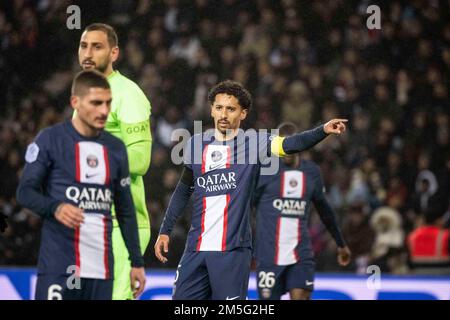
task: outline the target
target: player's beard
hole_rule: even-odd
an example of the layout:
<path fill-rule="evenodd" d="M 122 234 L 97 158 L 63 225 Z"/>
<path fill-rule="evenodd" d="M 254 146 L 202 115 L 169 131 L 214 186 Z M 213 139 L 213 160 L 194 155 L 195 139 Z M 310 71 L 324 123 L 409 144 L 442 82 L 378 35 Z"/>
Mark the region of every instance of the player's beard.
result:
<path fill-rule="evenodd" d="M 108 67 L 109 63 L 109 60 L 106 60 L 104 63 L 96 65 L 96 68 L 99 72 L 104 73 Z"/>
<path fill-rule="evenodd" d="M 231 127 L 229 122 L 228 122 L 223 126 L 218 122 L 216 125 L 217 130 L 224 136 L 231 133 L 232 131 Z"/>
<path fill-rule="evenodd" d="M 298 155 L 288 155 L 284 157 L 283 156 L 282 160 L 287 166 L 291 167 L 295 167 L 298 163 Z"/>
<path fill-rule="evenodd" d="M 110 62 L 110 60 L 109 59 L 105 59 L 103 62 L 99 63 L 98 64 L 94 62 L 94 66 L 93 68 L 98 71 L 102 73 L 104 73 L 107 69 Z M 92 68 L 84 68 L 82 63 L 81 67 L 85 70 L 88 70 Z M 93 62 L 92 59 L 91 61 Z"/>
<path fill-rule="evenodd" d="M 236 130 L 240 129 L 238 128 L 234 128 L 230 126 L 226 128 L 216 128 L 223 137 L 228 139 L 234 137 L 236 133 Z"/>
<path fill-rule="evenodd" d="M 288 166 L 292 166 L 294 164 L 295 160 L 296 159 L 292 156 L 287 156 L 283 158 L 283 162 Z"/>

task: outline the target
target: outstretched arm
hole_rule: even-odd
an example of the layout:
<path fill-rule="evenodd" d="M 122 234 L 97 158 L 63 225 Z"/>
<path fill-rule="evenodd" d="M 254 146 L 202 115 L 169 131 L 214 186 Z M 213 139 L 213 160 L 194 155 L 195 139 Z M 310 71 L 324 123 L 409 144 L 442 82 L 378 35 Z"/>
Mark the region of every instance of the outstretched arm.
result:
<path fill-rule="evenodd" d="M 345 123 L 349 120 L 343 119 L 332 119 L 325 124 L 310 130 L 295 134 L 288 137 L 282 137 L 278 136 L 273 139 L 271 146 L 272 153 L 278 156 L 284 156 L 287 154 L 292 154 L 307 150 L 323 140 L 330 134 L 334 134 L 338 135 L 344 133 L 346 129 Z"/>

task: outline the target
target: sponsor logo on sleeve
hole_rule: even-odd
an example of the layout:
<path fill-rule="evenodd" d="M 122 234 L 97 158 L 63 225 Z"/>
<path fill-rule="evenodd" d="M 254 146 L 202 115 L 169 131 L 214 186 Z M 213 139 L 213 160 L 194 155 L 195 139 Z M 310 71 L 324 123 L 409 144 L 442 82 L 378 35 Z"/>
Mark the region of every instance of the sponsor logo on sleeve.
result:
<path fill-rule="evenodd" d="M 127 177 L 120 180 L 120 185 L 123 187 L 129 186 L 131 185 L 131 181 L 130 177 Z"/>
<path fill-rule="evenodd" d="M 39 152 L 39 148 L 37 144 L 35 143 L 31 143 L 27 148 L 26 154 L 25 157 L 26 162 L 31 163 L 33 163 L 37 159 Z"/>

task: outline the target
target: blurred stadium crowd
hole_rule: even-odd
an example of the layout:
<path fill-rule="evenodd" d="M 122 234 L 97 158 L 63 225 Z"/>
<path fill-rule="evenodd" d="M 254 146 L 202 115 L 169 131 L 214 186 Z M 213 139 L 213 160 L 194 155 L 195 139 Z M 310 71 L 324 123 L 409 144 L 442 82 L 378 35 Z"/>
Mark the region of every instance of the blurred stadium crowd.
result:
<path fill-rule="evenodd" d="M 343 269 L 336 264 L 336 246 L 316 216 L 312 215 L 311 230 L 319 271 L 364 272 L 367 264 L 378 264 L 383 271 L 399 274 L 408 273 L 406 236 L 422 222 L 428 212 L 445 217 L 448 227 L 450 184 L 449 78 L 450 62 L 450 1 L 348 1 L 182 0 L 105 0 L 87 1 L 47 0 L 13 0 L 0 3 L 0 208 L 9 218 L 9 228 L 0 237 L 0 265 L 36 265 L 41 222 L 39 218 L 16 205 L 15 194 L 26 147 L 40 129 L 72 116 L 68 101 L 72 76 L 78 71 L 77 50 L 81 30 L 68 30 L 66 7 L 75 3 L 81 7 L 82 27 L 94 22 L 110 22 L 118 31 L 121 56 L 115 67 L 139 84 L 152 102 L 153 151 L 151 167 L 145 179 L 152 230 L 152 241 L 145 257 L 147 267 L 163 267 L 153 256 L 153 243 L 181 169 L 170 161 L 172 130 L 179 128 L 192 130 L 194 119 L 212 125 L 206 98 L 208 89 L 218 81 L 231 78 L 244 84 L 254 96 L 254 109 L 245 127 L 274 128 L 284 121 L 292 121 L 302 130 L 334 117 L 346 117 L 350 120 L 348 133 L 342 137 L 329 139 L 305 155 L 320 163 L 329 201 L 336 210 L 346 239 L 355 257 L 353 265 Z M 190 217 L 186 213 L 173 232 L 168 267 L 175 268 L 183 250 Z M 368 30 L 366 9 L 369 4 L 379 4 L 382 15 L 382 30 Z"/>

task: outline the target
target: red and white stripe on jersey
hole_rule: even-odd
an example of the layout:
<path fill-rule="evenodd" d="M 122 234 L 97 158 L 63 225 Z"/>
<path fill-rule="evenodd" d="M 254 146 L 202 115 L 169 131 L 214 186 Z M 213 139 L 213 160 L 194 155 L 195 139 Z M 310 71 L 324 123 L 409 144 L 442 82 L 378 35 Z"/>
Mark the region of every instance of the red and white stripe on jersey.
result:
<path fill-rule="evenodd" d="M 75 248 L 76 264 L 79 276 L 83 278 L 104 279 L 110 278 L 109 264 L 108 259 L 109 247 L 107 233 L 107 220 L 105 216 L 101 214 L 94 214 L 90 213 L 84 215 L 84 222 L 80 227 L 75 230 Z"/>
<path fill-rule="evenodd" d="M 76 181 L 83 183 L 102 184 L 100 185 L 108 184 L 110 179 L 108 154 L 106 148 L 99 143 L 87 141 L 77 142 L 75 146 L 76 166 Z"/>
<path fill-rule="evenodd" d="M 306 188 L 305 176 L 303 172 L 295 170 L 290 171 L 284 171 L 281 178 L 281 189 L 280 196 L 283 198 L 299 198 L 297 199 L 303 198 L 305 194 Z"/>
<path fill-rule="evenodd" d="M 301 223 L 300 219 L 285 217 L 279 217 L 278 219 L 275 240 L 275 259 L 274 263 L 277 265 L 288 265 L 296 263 L 299 259 L 296 249 L 299 244 L 301 240 Z"/>
<path fill-rule="evenodd" d="M 226 244 L 228 224 L 228 209 L 230 201 L 230 194 L 225 194 L 223 195 L 204 197 L 203 200 L 203 206 L 201 222 L 201 233 L 198 239 L 197 246 L 197 251 L 226 251 Z M 210 144 L 205 147 L 203 151 L 202 162 L 202 174 L 215 170 L 229 168 L 231 161 L 231 151 L 229 146 L 219 145 L 212 145 Z"/>
<path fill-rule="evenodd" d="M 203 174 L 214 170 L 228 168 L 230 167 L 231 157 L 231 153 L 230 146 L 218 145 L 212 145 L 210 144 L 205 147 L 203 151 L 202 164 L 202 172 Z"/>
<path fill-rule="evenodd" d="M 197 245 L 197 251 L 226 251 L 226 243 L 228 223 L 228 210 L 230 199 L 229 193 L 224 195 L 212 196 L 203 198 L 202 223 L 202 228 Z"/>

